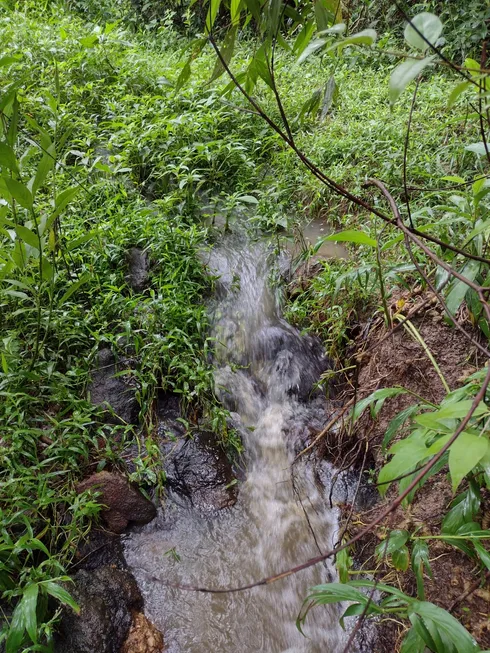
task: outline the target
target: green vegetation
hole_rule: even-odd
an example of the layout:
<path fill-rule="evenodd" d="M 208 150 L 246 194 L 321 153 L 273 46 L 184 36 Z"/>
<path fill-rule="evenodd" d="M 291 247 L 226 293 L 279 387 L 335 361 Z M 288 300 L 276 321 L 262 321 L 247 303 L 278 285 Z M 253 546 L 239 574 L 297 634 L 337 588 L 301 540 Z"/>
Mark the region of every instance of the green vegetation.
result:
<path fill-rule="evenodd" d="M 92 497 L 76 494 L 75 484 L 84 474 L 110 466 L 124 468 L 123 451 L 140 433 L 130 425 L 102 426 L 95 408 L 84 398 L 98 350 L 106 344 L 122 357 L 129 341 L 138 360 L 130 381 L 137 387 L 141 421 L 147 433 L 132 479 L 147 488 L 164 484 L 152 431 L 152 407 L 158 389 L 180 393 L 190 415 L 203 417 L 230 447 L 239 446 L 226 428 L 226 414 L 214 398 L 204 300 L 213 287 L 196 254 L 217 235 L 206 216 L 215 208 L 232 219 L 237 206 L 248 211 L 253 229 L 270 232 L 285 240 L 309 219 L 325 217 L 338 235 L 325 237 L 349 243 L 350 259 L 325 262 L 311 284 L 286 308 L 289 319 L 321 334 L 332 357 L 341 361 L 351 325 L 368 306 L 391 324 L 386 302 L 394 288 L 439 287 L 453 316 L 465 301 L 473 324 L 488 338 L 490 329 L 484 296 L 477 288 L 488 286 L 487 244 L 490 231 L 485 135 L 488 80 L 476 60 L 465 60 L 464 81 L 452 70 L 435 64 L 413 33 L 403 45 L 394 15 L 378 41 L 372 31 L 348 38 L 339 27 L 341 18 L 326 0 L 313 16 L 311 2 L 298 3 L 298 14 L 276 12 L 281 3 L 203 2 L 183 10 L 184 3 L 171 3 L 163 16 L 151 3 L 48 2 L 0 5 L 0 168 L 0 345 L 1 501 L 0 588 L 13 616 L 3 629 L 7 652 L 50 649 L 59 611 L 55 602 L 73 603 L 61 586 L 77 548 L 100 509 Z M 387 451 L 394 456 L 380 472 L 386 485 L 406 473 L 399 492 L 409 489 L 421 466 L 434 461 L 438 470 L 448 463 L 454 488 L 463 487 L 444 519 L 441 537 L 490 569 L 484 542 L 490 534 L 476 521 L 482 489 L 489 486 L 488 408 L 480 403 L 466 420 L 474 397 L 486 400 L 485 367 L 428 414 L 423 402 L 390 426 L 386 447 L 406 420 L 415 419 L 409 435 Z M 388 598 L 378 606 L 354 588 L 371 586 L 364 581 L 313 588 L 312 604 L 352 599 L 351 614 L 395 614 L 412 622 L 403 650 L 450 651 L 476 650 L 469 635 L 453 617 L 423 599 L 423 581 L 417 582 L 417 600 L 386 586 Z M 403 222 L 443 243 L 428 242 L 438 260 L 417 247 L 410 253 L 398 228 L 374 213 L 389 214 L 381 193 L 363 187 L 367 177 L 380 179 L 397 200 Z M 448 56 L 479 55 L 479 40 L 471 39 L 459 10 L 441 18 L 449 25 L 443 51 Z M 417 561 L 425 561 L 420 536 L 408 532 L 388 538 L 384 552 L 401 571 Z M 125 251 L 138 245 L 148 249 L 153 264 L 148 290 L 133 292 L 126 281 Z M 209 6 L 208 25 L 216 19 L 224 42 L 221 66 L 206 38 L 188 39 L 202 28 Z M 223 72 L 229 63 L 246 91 L 294 145 L 275 133 Z M 411 105 L 407 86 L 418 78 L 406 157 L 408 179 L 404 181 L 404 148 Z M 360 2 L 350 19 L 358 30 L 370 30 L 365 10 L 374 3 Z M 369 210 L 336 191 L 326 176 L 370 204 Z M 379 408 L 386 395 L 373 395 L 359 408 Z M 316 176 L 298 159 L 298 150 L 322 173 Z M 413 56 L 402 64 L 393 52 L 403 50 Z M 440 38 L 422 22 L 418 27 L 431 38 Z M 278 47 L 271 76 L 271 57 L 276 39 Z M 316 31 L 327 31 L 319 41 L 311 41 Z"/>

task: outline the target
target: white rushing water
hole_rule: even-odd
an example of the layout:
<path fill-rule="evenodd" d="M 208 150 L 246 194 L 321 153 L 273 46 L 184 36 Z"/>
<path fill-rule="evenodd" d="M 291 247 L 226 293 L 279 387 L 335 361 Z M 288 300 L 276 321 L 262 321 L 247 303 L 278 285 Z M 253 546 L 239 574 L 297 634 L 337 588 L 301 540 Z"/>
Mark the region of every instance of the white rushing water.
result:
<path fill-rule="evenodd" d="M 175 589 L 152 579 L 151 574 L 173 585 L 184 584 L 211 588 L 239 586 L 288 569 L 329 549 L 336 539 L 337 511 L 329 507 L 328 492 L 319 482 L 312 466 L 302 462 L 291 469 L 296 449 L 313 421 L 321 427 L 328 419 L 328 400 L 311 390 L 327 363 L 314 339 L 303 337 L 281 318 L 278 300 L 269 285 L 271 256 L 265 243 L 250 244 L 240 237 L 229 237 L 209 254 L 207 264 L 220 278 L 216 302 L 211 311 L 217 342 L 215 356 L 217 390 L 239 425 L 245 450 L 245 479 L 239 483 L 238 503 L 212 516 L 204 516 L 180 500 L 170 498 L 158 520 L 131 535 L 125 545 L 126 558 L 143 592 L 147 614 L 163 632 L 168 653 L 243 653 L 263 651 L 269 653 L 335 653 L 341 649 L 347 638 L 338 625 L 339 607 L 322 605 L 309 613 L 302 636 L 294 623 L 309 587 L 335 579 L 332 563 L 320 564 L 268 586 L 231 594 L 207 594 Z"/>

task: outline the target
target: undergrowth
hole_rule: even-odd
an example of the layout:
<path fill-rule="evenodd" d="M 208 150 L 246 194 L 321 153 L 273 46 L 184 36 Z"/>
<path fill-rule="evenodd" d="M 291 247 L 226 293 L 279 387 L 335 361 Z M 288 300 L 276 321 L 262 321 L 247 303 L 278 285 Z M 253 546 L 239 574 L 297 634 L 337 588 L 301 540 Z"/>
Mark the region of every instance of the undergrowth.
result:
<path fill-rule="evenodd" d="M 137 436 L 144 442 L 132 479 L 148 487 L 164 483 L 154 442 L 131 425 L 103 426 L 95 408 L 84 398 L 99 349 L 108 346 L 119 356 L 130 342 L 138 362 L 130 376 L 138 391 L 141 423 L 151 434 L 153 402 L 158 391 L 178 392 L 189 412 L 205 420 L 229 448 L 240 446 L 226 427 L 226 414 L 214 396 L 205 303 L 213 284 L 200 263 L 197 251 L 217 236 L 206 215 L 218 211 L 232 221 L 237 209 L 247 211 L 254 229 L 275 233 L 285 245 L 296 227 L 321 216 L 337 231 L 349 229 L 365 234 L 346 259 L 325 261 L 305 292 L 289 303 L 287 317 L 322 334 L 332 357 L 341 359 L 355 315 L 368 304 L 383 313 L 376 248 L 383 252 L 384 291 L 414 285 L 415 269 L 398 238 L 344 200 L 340 201 L 302 168 L 296 157 L 226 82 L 208 83 L 214 63 L 211 47 L 187 69 L 188 41 L 173 29 L 172 16 L 152 26 L 151 38 L 134 23 L 123 23 L 110 2 L 105 12 L 92 11 L 84 23 L 78 1 L 61 3 L 2 3 L 0 10 L 1 57 L 0 297 L 2 337 L 0 341 L 1 505 L 0 587 L 6 612 L 14 614 L 2 630 L 10 653 L 35 642 L 40 650 L 49 650 L 59 611 L 52 601 L 72 602 L 58 582 L 65 577 L 77 548 L 101 508 L 91 497 L 76 494 L 76 482 L 85 475 L 108 466 L 124 469 L 122 453 Z M 387 85 L 393 65 L 393 57 L 373 52 L 361 57 L 353 48 L 345 57 L 301 64 L 289 53 L 278 54 L 276 72 L 298 146 L 338 181 L 361 193 L 366 175 L 379 177 L 391 188 L 402 188 L 403 146 L 409 107 L 402 103 L 390 108 Z M 409 153 L 409 185 L 444 188 L 456 174 L 467 180 L 483 171 L 482 159 L 466 145 L 480 139 L 461 99 L 456 115 L 445 112 L 452 83 L 441 71 L 421 79 Z M 411 213 L 414 224 L 442 238 L 468 239 L 489 211 L 479 188 L 466 186 L 458 192 L 437 190 L 423 196 L 413 191 Z M 152 263 L 149 287 L 139 294 L 129 289 L 124 254 L 132 245 L 147 249 Z M 314 88 L 321 94 L 332 74 L 339 91 L 321 120 L 317 108 L 304 104 Z M 238 72 L 244 70 L 255 44 L 247 32 L 238 44 L 232 67 Z M 260 83 L 254 92 L 275 120 L 279 110 Z M 397 45 L 388 33 L 386 45 Z"/>

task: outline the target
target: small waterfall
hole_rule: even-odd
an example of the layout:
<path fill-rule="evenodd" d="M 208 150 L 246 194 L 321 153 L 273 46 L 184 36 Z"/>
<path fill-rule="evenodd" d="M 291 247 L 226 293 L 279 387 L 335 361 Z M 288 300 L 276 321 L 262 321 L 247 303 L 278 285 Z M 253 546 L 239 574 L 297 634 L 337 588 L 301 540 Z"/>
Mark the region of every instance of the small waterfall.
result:
<path fill-rule="evenodd" d="M 215 303 L 210 308 L 215 340 L 216 389 L 243 437 L 245 477 L 240 484 L 237 504 L 206 518 L 178 500 L 169 500 L 160 519 L 130 536 L 125 546 L 126 558 L 144 594 L 147 613 L 164 633 L 168 653 L 288 653 L 337 653 L 347 639 L 338 624 L 339 606 L 324 606 L 309 612 L 303 637 L 296 628 L 295 620 L 309 587 L 335 579 L 333 563 L 326 562 L 265 587 L 232 594 L 205 594 L 175 589 L 151 580 L 142 570 L 148 570 L 170 583 L 212 587 L 232 587 L 252 582 L 301 563 L 329 549 L 336 539 L 337 511 L 329 507 L 328 490 L 320 482 L 313 465 L 302 461 L 291 467 L 296 454 L 305 444 L 311 429 L 319 430 L 328 420 L 328 401 L 315 385 L 328 363 L 317 340 L 303 336 L 281 317 L 279 295 L 271 288 L 270 275 L 276 260 L 266 242 L 251 243 L 243 236 L 230 236 L 205 255 L 207 265 L 218 278 Z"/>

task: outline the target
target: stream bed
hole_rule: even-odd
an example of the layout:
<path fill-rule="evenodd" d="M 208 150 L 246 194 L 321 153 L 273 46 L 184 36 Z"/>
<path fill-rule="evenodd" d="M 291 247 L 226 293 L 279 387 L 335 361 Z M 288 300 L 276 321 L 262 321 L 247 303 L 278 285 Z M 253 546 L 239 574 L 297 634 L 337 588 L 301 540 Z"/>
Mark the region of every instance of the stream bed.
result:
<path fill-rule="evenodd" d="M 278 273 L 278 260 L 267 241 L 251 242 L 243 235 L 229 235 L 202 257 L 218 280 L 215 299 L 209 308 L 215 341 L 214 356 L 216 391 L 231 413 L 233 426 L 240 432 L 244 448 L 236 505 L 208 515 L 171 492 L 156 521 L 130 534 L 125 543 L 125 557 L 145 599 L 145 612 L 163 633 L 167 653 L 240 653 L 264 651 L 268 653 L 333 653 L 340 651 L 348 638 L 338 623 L 341 606 L 321 606 L 309 613 L 304 630 L 306 637 L 297 630 L 295 620 L 310 587 L 336 579 L 336 572 L 330 560 L 272 584 L 237 593 L 212 594 L 176 589 L 177 584 L 221 589 L 240 586 L 286 570 L 328 550 L 336 542 L 338 513 L 329 501 L 331 470 L 326 462 L 309 463 L 306 456 L 292 467 L 296 455 L 324 425 L 334 409 L 316 383 L 329 364 L 318 341 L 300 333 L 282 318 L 280 294 L 270 282 L 272 272 Z"/>

